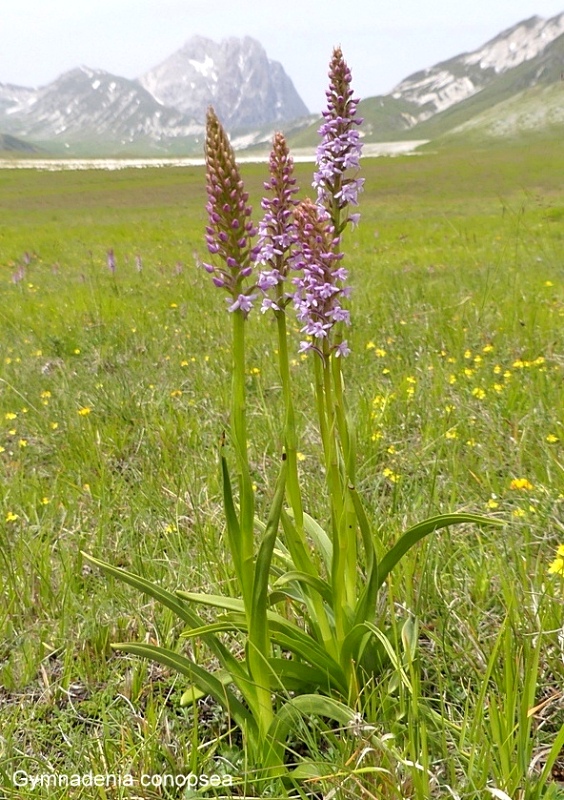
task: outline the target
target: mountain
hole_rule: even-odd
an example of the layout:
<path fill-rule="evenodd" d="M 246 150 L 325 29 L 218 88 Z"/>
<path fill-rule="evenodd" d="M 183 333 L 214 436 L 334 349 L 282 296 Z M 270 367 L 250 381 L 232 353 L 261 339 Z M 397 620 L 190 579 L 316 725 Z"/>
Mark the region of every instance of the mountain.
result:
<path fill-rule="evenodd" d="M 9 152 L 15 154 L 27 155 L 39 152 L 38 148 L 26 142 L 24 142 L 12 136 L 8 135 L 0 134 L 0 152 Z"/>
<path fill-rule="evenodd" d="M 399 83 L 389 95 L 375 97 L 364 100 L 359 107 L 366 121 L 365 132 L 368 141 L 383 141 L 390 138 L 407 139 L 434 139 L 446 131 L 464 123 L 475 115 L 534 86 L 559 81 L 564 68 L 564 13 L 547 20 L 536 16 L 521 22 L 501 33 L 476 50 L 469 53 L 464 53 L 409 76 Z"/>
<path fill-rule="evenodd" d="M 98 154 L 140 144 L 168 144 L 171 139 L 193 137 L 202 133 L 203 127 L 180 111 L 164 107 L 142 87 L 137 83 L 101 70 L 93 70 L 83 67 L 67 72 L 45 87 L 30 94 L 18 97 L 17 102 L 7 109 L 0 121 L 0 128 L 7 132 L 44 145 L 59 142 L 72 151 L 87 148 Z"/>
<path fill-rule="evenodd" d="M 212 103 L 229 131 L 245 133 L 273 125 L 279 126 L 309 113 L 280 63 L 269 60 L 262 46 L 252 38 L 228 39 L 218 44 L 202 37 L 194 37 L 172 56 L 137 80 L 129 80 L 104 71 L 80 67 L 63 74 L 50 84 L 37 90 L 0 83 L 0 132 L 18 137 L 52 151 L 78 155 L 164 153 L 201 153 L 207 107 Z M 270 129 L 262 133 L 262 138 L 270 138 Z"/>
<path fill-rule="evenodd" d="M 163 153 L 191 155 L 202 151 L 206 107 L 212 103 L 231 135 L 234 146 L 268 148 L 274 126 L 285 130 L 292 147 L 312 147 L 318 143 L 319 117 L 307 117 L 307 110 L 280 63 L 271 61 L 260 44 L 251 38 L 231 38 L 218 43 L 202 37 L 193 37 L 179 50 L 135 81 L 84 67 L 67 72 L 52 83 L 37 90 L 0 83 L 0 132 L 39 146 L 48 151 L 79 155 L 127 154 L 144 155 Z M 406 77 L 388 94 L 363 99 L 358 109 L 364 118 L 363 133 L 366 142 L 455 139 L 462 136 L 485 137 L 504 135 L 527 135 L 537 126 L 564 131 L 560 110 L 564 104 L 564 13 L 547 20 L 536 16 L 515 24 L 472 52 L 464 53 Z"/>
<path fill-rule="evenodd" d="M 445 144 L 455 144 L 459 141 L 481 143 L 485 140 L 492 141 L 525 138 L 530 139 L 540 135 L 544 138 L 552 136 L 557 137 L 561 140 L 564 133 L 564 84 L 552 83 L 548 85 L 540 84 L 522 91 L 473 116 L 465 122 L 449 130 L 440 139 Z"/>
<path fill-rule="evenodd" d="M 479 92 L 439 113 L 418 125 L 416 129 L 422 138 L 435 138 L 457 131 L 483 128 L 483 132 L 504 131 L 508 136 L 513 128 L 506 113 L 516 121 L 515 133 L 519 130 L 524 133 L 528 126 L 517 122 L 516 112 L 522 103 L 525 116 L 531 113 L 531 104 L 548 102 L 551 109 L 555 105 L 553 116 L 547 115 L 541 107 L 534 114 L 540 128 L 554 124 L 558 117 L 558 104 L 564 109 L 564 34 L 552 41 L 534 57 L 503 73 Z M 490 118 L 497 117 L 498 125 L 482 127 L 480 120 L 483 115 Z"/>
<path fill-rule="evenodd" d="M 30 88 L 0 83 L 0 114 L 5 110 L 23 103 L 34 95 L 35 90 Z"/>
<path fill-rule="evenodd" d="M 414 103 L 418 110 L 415 117 L 418 122 L 465 100 L 495 82 L 499 76 L 538 56 L 553 40 L 564 34 L 564 13 L 547 21 L 535 16 L 510 28 L 471 53 L 465 53 L 410 76 L 397 85 L 391 94 L 392 98 Z"/>
<path fill-rule="evenodd" d="M 301 117 L 307 116 L 309 112 L 280 63 L 269 60 L 263 47 L 249 36 L 242 39 L 230 38 L 218 43 L 196 35 L 180 49 L 159 65 L 142 76 L 138 81 L 162 104 L 173 107 L 200 121 L 204 122 L 207 107 L 211 104 L 226 127 L 233 132 L 274 124 L 287 123 Z"/>

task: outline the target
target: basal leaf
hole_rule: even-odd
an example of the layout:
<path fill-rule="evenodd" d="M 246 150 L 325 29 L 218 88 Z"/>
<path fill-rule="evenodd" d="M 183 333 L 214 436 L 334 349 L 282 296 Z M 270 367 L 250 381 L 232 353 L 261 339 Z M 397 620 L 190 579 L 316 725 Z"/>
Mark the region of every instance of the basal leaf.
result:
<path fill-rule="evenodd" d="M 407 552 L 418 542 L 426 536 L 438 530 L 452 525 L 466 523 L 499 527 L 504 524 L 498 520 L 463 512 L 433 517 L 418 524 L 407 530 L 393 547 L 386 554 L 380 563 L 378 573 L 378 587 L 382 586 L 390 572 Z"/>

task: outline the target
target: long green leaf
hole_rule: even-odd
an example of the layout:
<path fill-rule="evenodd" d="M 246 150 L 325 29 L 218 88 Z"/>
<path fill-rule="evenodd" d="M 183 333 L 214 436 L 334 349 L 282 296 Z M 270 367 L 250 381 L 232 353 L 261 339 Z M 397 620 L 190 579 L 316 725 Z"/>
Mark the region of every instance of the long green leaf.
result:
<path fill-rule="evenodd" d="M 297 530 L 290 514 L 283 510 L 281 517 L 285 536 L 290 552 L 290 558 L 284 558 L 283 562 L 287 564 L 288 571 L 298 571 L 319 579 L 318 569 L 309 551 L 307 543 Z M 303 584 L 302 602 L 306 605 L 310 624 L 317 639 L 324 642 L 326 648 L 331 648 L 333 644 L 333 636 L 327 610 L 324 606 L 322 596 L 308 592 L 308 583 Z M 304 513 L 302 519 L 306 533 L 314 521 Z M 325 533 L 318 527 L 317 536 L 322 538 Z"/>
<path fill-rule="evenodd" d="M 276 540 L 285 489 L 286 471 L 286 462 L 283 460 L 265 530 L 256 558 L 252 598 L 252 612 L 250 616 L 249 636 L 265 657 L 267 655 L 268 641 L 267 606 L 268 586 L 272 554 Z"/>
<path fill-rule="evenodd" d="M 188 609 L 184 603 L 180 602 L 177 595 L 142 577 L 95 558 L 87 553 L 81 552 L 82 556 L 90 563 L 106 573 L 152 597 L 160 603 L 171 610 L 190 627 L 199 627 L 205 623 L 197 614 Z"/>
<path fill-rule="evenodd" d="M 224 707 L 238 725 L 242 727 L 246 726 L 256 733 L 256 725 L 251 713 L 222 681 L 184 656 L 168 649 L 153 645 L 130 643 L 112 643 L 111 648 L 160 663 L 187 677 L 200 689 L 213 696 L 216 701 Z"/>
<path fill-rule="evenodd" d="M 299 720 L 305 716 L 309 717 L 316 716 L 331 719 L 343 726 L 350 725 L 355 719 L 355 712 L 349 707 L 335 699 L 316 694 L 303 694 L 285 703 L 275 716 L 269 731 L 269 739 L 276 742 L 285 743 L 291 731 Z"/>
<path fill-rule="evenodd" d="M 450 514 L 440 515 L 426 520 L 407 530 L 393 547 L 386 554 L 380 563 L 378 573 L 378 588 L 382 586 L 391 571 L 401 559 L 415 544 L 428 535 L 438 530 L 452 525 L 465 523 L 499 527 L 503 525 L 501 521 L 474 514 L 460 512 Z"/>
<path fill-rule="evenodd" d="M 333 597 L 331 588 L 327 582 L 316 576 L 295 570 L 283 574 L 273 585 L 273 592 L 289 583 L 294 582 L 310 586 L 332 607 Z"/>
<path fill-rule="evenodd" d="M 196 614 L 179 601 L 178 597 L 170 592 L 140 576 L 109 564 L 93 557 L 86 553 L 82 553 L 84 558 L 107 574 L 112 576 L 130 585 L 145 594 L 152 597 L 171 610 L 192 629 L 203 629 L 206 623 Z M 204 632 L 200 637 L 220 661 L 225 669 L 231 673 L 240 689 L 244 692 L 246 684 L 248 687 L 248 677 L 237 660 L 224 644 L 214 635 Z M 195 595 L 200 598 L 206 595 Z"/>
<path fill-rule="evenodd" d="M 263 744 L 264 750 L 263 760 L 267 764 L 277 758 L 280 760 L 289 735 L 303 717 L 319 716 L 333 720 L 344 726 L 350 725 L 355 720 L 355 714 L 353 710 L 334 699 L 315 694 L 303 694 L 289 701 L 278 711 L 271 724 L 266 738 Z"/>
<path fill-rule="evenodd" d="M 347 694 L 347 685 L 344 673 L 339 663 L 334 660 L 327 652 L 309 637 L 294 626 L 289 625 L 281 627 L 271 624 L 271 637 L 282 649 L 289 651 L 309 664 L 317 667 L 326 673 L 328 679 L 337 691 L 343 695 Z"/>
<path fill-rule="evenodd" d="M 183 590 L 177 590 L 176 594 L 180 597 L 194 603 L 223 609 L 227 611 L 231 611 L 245 613 L 245 608 L 244 604 L 241 599 L 220 595 L 211 595 L 203 593 L 199 593 L 187 592 Z"/>
<path fill-rule="evenodd" d="M 222 440 L 220 451 L 220 456 L 222 479 L 224 510 L 226 520 L 230 551 L 233 561 L 236 575 L 241 587 L 243 586 L 242 566 L 241 559 L 241 530 L 234 503 L 231 483 L 227 461 L 224 451 L 224 441 Z"/>
<path fill-rule="evenodd" d="M 330 574 L 333 555 L 333 545 L 330 538 L 320 525 L 308 514 L 304 512 L 304 528 L 306 532 L 313 540 L 317 551 L 321 554 L 327 573 Z"/>
<path fill-rule="evenodd" d="M 359 624 L 368 619 L 373 619 L 379 587 L 378 574 L 379 568 L 373 534 L 361 500 L 355 487 L 349 486 L 349 491 L 355 510 L 363 542 L 366 561 L 366 572 L 364 585 L 360 593 L 355 609 L 354 624 Z"/>
<path fill-rule="evenodd" d="M 282 551 L 289 556 L 283 559 L 285 563 L 291 563 L 294 568 L 309 574 L 317 575 L 317 570 L 305 537 L 298 532 L 294 521 L 292 512 L 282 509 L 281 519 L 284 532 L 284 541 L 281 545 Z M 302 522 L 305 521 L 302 513 Z"/>
<path fill-rule="evenodd" d="M 331 684 L 326 672 L 315 665 L 306 664 L 292 659 L 280 658 L 270 658 L 269 663 L 273 677 L 272 690 L 283 687 L 285 691 L 314 692 L 320 689 L 327 691 Z"/>

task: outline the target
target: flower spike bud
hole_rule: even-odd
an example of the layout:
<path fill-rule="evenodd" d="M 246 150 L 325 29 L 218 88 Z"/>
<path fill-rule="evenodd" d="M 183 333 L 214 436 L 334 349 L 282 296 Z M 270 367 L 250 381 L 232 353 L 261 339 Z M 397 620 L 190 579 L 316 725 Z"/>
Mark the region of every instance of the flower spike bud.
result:
<path fill-rule="evenodd" d="M 217 256 L 223 263 L 222 268 L 207 263 L 203 266 L 213 277 L 213 284 L 228 291 L 229 311 L 241 310 L 246 318 L 251 309 L 254 296 L 244 284 L 253 271 L 252 266 L 256 256 L 256 249 L 251 246 L 250 240 L 257 232 L 250 218 L 252 213 L 232 148 L 227 135 L 212 107 L 207 111 L 205 152 L 206 160 L 206 183 L 208 199 L 206 207 L 209 221 L 206 227 L 206 241 L 209 253 Z"/>

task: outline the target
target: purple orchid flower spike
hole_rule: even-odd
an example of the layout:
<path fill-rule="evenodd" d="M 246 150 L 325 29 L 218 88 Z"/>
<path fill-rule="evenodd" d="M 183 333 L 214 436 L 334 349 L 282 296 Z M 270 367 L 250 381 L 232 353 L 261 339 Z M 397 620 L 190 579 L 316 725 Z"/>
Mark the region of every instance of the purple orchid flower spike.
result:
<path fill-rule="evenodd" d="M 219 257 L 224 266 L 218 267 L 210 263 L 202 264 L 217 287 L 226 289 L 230 296 L 227 300 L 230 312 L 240 309 L 246 318 L 251 309 L 253 300 L 257 297 L 245 286 L 246 280 L 252 273 L 257 250 L 251 246 L 251 239 L 257 232 L 251 219 L 252 210 L 236 162 L 234 152 L 227 135 L 213 109 L 208 108 L 207 119 L 205 153 L 206 157 L 207 209 L 209 220 L 206 230 L 206 241 L 209 252 Z"/>
<path fill-rule="evenodd" d="M 293 173 L 293 164 L 284 135 L 279 132 L 274 135 L 273 148 L 269 160 L 270 180 L 263 184 L 269 195 L 263 198 L 261 205 L 265 213 L 259 225 L 259 236 L 257 248 L 257 261 L 269 268 L 260 272 L 257 281 L 257 286 L 265 295 L 262 306 L 263 313 L 267 310 L 282 311 L 291 296 L 284 294 L 283 286 L 288 273 L 289 261 L 292 247 L 296 240 L 296 232 L 293 217 L 294 208 L 299 204 L 292 197 L 298 190 Z"/>
<path fill-rule="evenodd" d="M 359 100 L 353 97 L 351 86 L 351 71 L 344 60 L 341 48 L 335 48 L 329 70 L 330 85 L 326 94 L 328 102 L 327 110 L 323 112 L 324 122 L 318 132 L 323 139 L 317 149 L 317 171 L 314 175 L 313 187 L 317 190 L 317 202 L 325 208 L 331 217 L 336 232 L 339 236 L 349 221 L 356 225 L 359 214 L 346 215 L 343 213 L 349 205 L 358 206 L 358 194 L 363 189 L 364 179 L 356 178 L 356 172 L 359 168 L 362 148 L 361 136 L 358 128 L 363 120 L 356 117 L 357 107 Z"/>
<path fill-rule="evenodd" d="M 295 217 L 297 240 L 292 266 L 302 274 L 293 280 L 296 287 L 294 299 L 298 320 L 304 324 L 300 330 L 310 338 L 301 343 L 300 352 L 314 350 L 324 357 L 334 350 L 336 356 L 346 356 L 350 351 L 345 339 L 333 344 L 331 332 L 336 323 L 350 324 L 349 311 L 343 308 L 341 302 L 350 295 L 350 288 L 342 285 L 349 275 L 339 263 L 343 254 L 337 251 L 339 241 L 328 213 L 307 198 L 296 208 Z"/>

